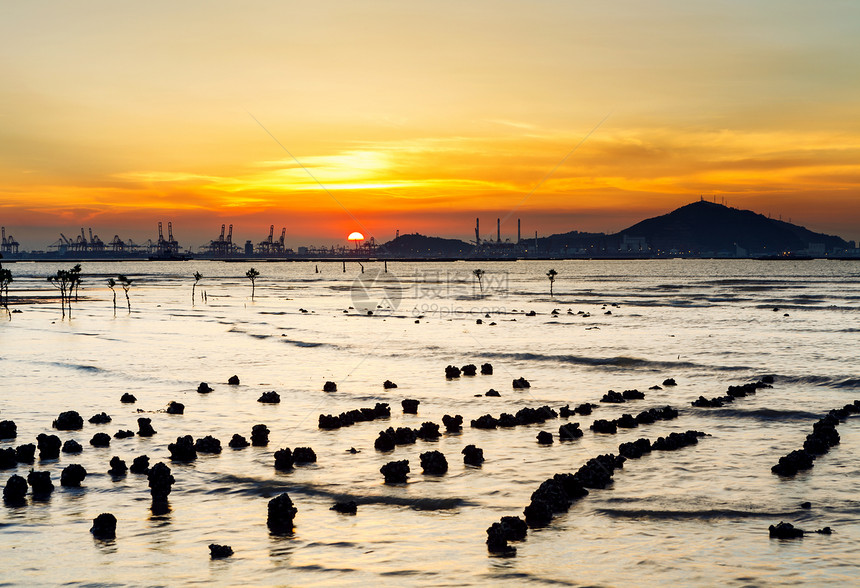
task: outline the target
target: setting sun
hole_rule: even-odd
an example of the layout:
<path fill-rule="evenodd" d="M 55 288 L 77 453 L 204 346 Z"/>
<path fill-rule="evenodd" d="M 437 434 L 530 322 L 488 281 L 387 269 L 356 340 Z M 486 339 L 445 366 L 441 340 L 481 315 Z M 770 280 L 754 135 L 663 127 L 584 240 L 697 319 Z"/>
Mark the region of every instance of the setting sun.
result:
<path fill-rule="evenodd" d="M 349 242 L 350 241 L 360 241 L 365 239 L 365 238 L 363 234 L 359 232 L 352 232 L 348 237 Z"/>

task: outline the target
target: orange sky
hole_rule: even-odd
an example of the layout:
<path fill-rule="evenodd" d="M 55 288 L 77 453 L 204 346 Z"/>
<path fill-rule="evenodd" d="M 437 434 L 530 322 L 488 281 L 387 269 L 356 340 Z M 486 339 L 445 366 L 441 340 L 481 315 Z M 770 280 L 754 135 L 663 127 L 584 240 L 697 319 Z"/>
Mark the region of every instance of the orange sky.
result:
<path fill-rule="evenodd" d="M 514 237 L 519 217 L 526 235 L 578 230 L 612 232 L 705 195 L 849 239 L 860 239 L 860 117 L 860 78 L 854 74 L 860 49 L 860 4 L 834 1 L 818 6 L 798 1 L 704 3 L 674 1 L 593 3 L 573 1 L 415 2 L 194 2 L 129 5 L 99 0 L 70 3 L 32 1 L 0 5 L 0 221 L 25 247 L 43 249 L 62 232 L 70 237 L 89 226 L 107 242 L 115 234 L 141 242 L 155 237 L 157 220 L 171 221 L 181 245 L 197 247 L 217 236 L 221 223 L 234 223 L 234 241 L 263 240 L 270 224 L 287 227 L 288 245 L 341 243 L 353 229 L 384 242 L 399 231 L 471 238 L 476 215 L 481 217 L 483 235 L 494 234 L 496 217 L 506 218 L 502 232 Z"/>

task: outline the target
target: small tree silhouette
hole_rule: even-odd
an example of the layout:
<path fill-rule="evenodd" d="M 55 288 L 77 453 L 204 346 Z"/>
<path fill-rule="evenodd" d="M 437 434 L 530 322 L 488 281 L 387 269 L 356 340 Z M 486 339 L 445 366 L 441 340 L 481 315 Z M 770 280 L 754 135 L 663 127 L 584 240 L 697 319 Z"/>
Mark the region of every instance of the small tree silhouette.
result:
<path fill-rule="evenodd" d="M 71 297 L 72 289 L 75 283 L 80 277 L 68 270 L 58 270 L 55 274 L 47 277 L 47 281 L 59 290 L 61 295 L 61 305 L 62 317 L 65 318 L 66 302 L 68 298 L 69 310 L 69 315 L 71 319 Z"/>
<path fill-rule="evenodd" d="M 192 305 L 194 305 L 195 301 L 195 294 L 196 286 L 199 281 L 203 276 L 199 272 L 195 272 L 193 275 L 195 281 L 194 282 L 192 289 Z"/>
<path fill-rule="evenodd" d="M 254 300 L 255 290 L 255 282 L 256 278 L 260 275 L 256 269 L 252 267 L 245 274 L 247 278 L 251 281 L 252 285 L 252 301 Z"/>
<path fill-rule="evenodd" d="M 70 297 L 73 289 L 74 291 L 75 301 L 78 302 L 78 289 L 82 281 L 81 274 L 81 264 L 76 264 L 69 272 L 70 277 L 69 294 Z M 71 302 L 69 299 L 69 303 Z"/>
<path fill-rule="evenodd" d="M 552 298 L 553 296 L 553 286 L 555 278 L 557 274 L 556 270 L 552 269 L 550 269 L 546 274 L 550 282 L 550 292 Z"/>
<path fill-rule="evenodd" d="M 115 286 L 117 285 L 116 281 L 112 278 L 108 278 L 107 282 L 108 286 L 111 290 L 113 295 L 113 306 L 114 316 L 116 316 L 116 295 Z"/>
<path fill-rule="evenodd" d="M 130 301 L 128 293 L 133 281 L 124 275 L 118 275 L 117 278 L 124 291 L 127 302 L 128 312 L 130 315 Z"/>
<path fill-rule="evenodd" d="M 483 296 L 483 292 L 482 279 L 484 275 L 484 270 L 480 269 L 475 269 L 474 271 L 473 269 L 473 274 L 476 278 L 479 284 L 480 291 L 482 298 Z"/>
<path fill-rule="evenodd" d="M 8 288 L 13 279 L 11 270 L 7 269 L 3 269 L 0 265 L 0 300 L 8 315 L 11 321 L 11 314 L 8 307 L 9 296 L 9 292 Z"/>

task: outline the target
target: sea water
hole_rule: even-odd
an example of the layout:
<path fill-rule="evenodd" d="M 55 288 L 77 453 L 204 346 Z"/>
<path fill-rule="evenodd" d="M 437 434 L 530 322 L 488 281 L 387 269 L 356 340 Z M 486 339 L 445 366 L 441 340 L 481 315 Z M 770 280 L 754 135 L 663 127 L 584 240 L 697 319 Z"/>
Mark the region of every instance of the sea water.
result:
<path fill-rule="evenodd" d="M 19 434 L 0 448 L 34 442 L 40 432 L 83 444 L 83 453 L 0 471 L 0 484 L 33 468 L 51 472 L 56 489 L 48 500 L 0 507 L 0 585 L 409 585 L 436 586 L 525 585 L 847 585 L 860 583 L 860 465 L 860 415 L 838 425 L 841 442 L 807 471 L 786 479 L 770 473 L 780 456 L 801 447 L 815 420 L 859 397 L 860 263 L 846 261 L 655 260 L 408 263 L 356 262 L 82 262 L 82 286 L 66 318 L 46 277 L 73 264 L 14 262 L 11 295 L 29 299 L 0 321 L 0 420 L 15 420 Z M 619 443 L 691 429 L 708 433 L 696 445 L 628 460 L 607 489 L 594 490 L 542 529 L 531 529 L 513 557 L 492 557 L 485 544 L 487 528 L 503 516 L 520 515 L 541 482 L 556 473 L 574 472 L 593 456 L 618 452 Z M 112 478 L 107 472 L 112 455 L 130 461 L 143 454 L 169 465 L 175 478 L 167 514 L 153 514 L 145 475 Z M 528 407 L 577 405 L 585 401 L 600 405 L 591 415 L 496 430 L 471 429 L 470 420 Z M 464 416 L 464 430 L 383 453 L 373 449 L 379 430 L 440 422 L 444 414 Z M 588 430 L 591 422 L 668 405 L 679 410 L 679 418 L 605 435 Z M 171 462 L 167 445 L 185 434 L 220 438 L 225 451 L 186 463 Z M 377 404 L 389 403 L 392 417 L 330 431 L 318 429 L 318 417 Z M 287 491 L 298 509 L 293 534 L 273 535 L 266 527 L 267 502 Z M 774 386 L 720 408 L 694 408 L 691 400 L 724 395 L 727 387 L 757 380 L 773 374 Z M 284 473 L 274 470 L 273 453 L 281 447 L 312 447 L 319 461 Z M 108 449 L 90 446 L 93 433 L 136 428 L 140 416 L 151 417 L 156 436 L 112 440 Z M 768 526 L 784 520 L 808 531 L 830 526 L 834 533 L 789 541 L 769 539 Z M 269 446 L 230 450 L 226 442 L 262 422 L 271 430 Z M 409 459 L 411 471 L 406 485 L 385 485 L 379 468 L 391 460 Z M 98 541 L 89 532 L 93 518 L 105 511 L 118 517 L 116 540 Z M 450 465 L 445 476 L 423 475 L 419 455 L 441 450 Z M 492 363 L 494 374 L 445 379 L 445 366 Z M 53 431 L 52 420 L 66 410 L 78 410 L 85 422 L 81 431 Z M 74 462 L 89 472 L 80 489 L 59 486 L 60 472 Z M 646 397 L 621 404 L 599 403 L 603 393 L 636 388 Z M 128 302 L 118 286 L 116 311 L 106 281 L 120 273 L 132 279 Z M 461 449 L 470 443 L 482 448 L 486 460 L 481 468 L 463 465 Z M 558 442 L 558 426 L 578 421 L 585 436 L 570 442 Z M 209 543 L 229 544 L 236 553 L 228 559 L 210 560 Z M 356 500 L 354 517 L 329 510 L 336 501 Z M 402 414 L 401 399 L 419 399 L 418 415 Z M 103 411 L 113 418 L 108 425 L 89 425 L 87 418 Z M 169 401 L 185 403 L 185 415 L 165 414 Z M 280 394 L 279 405 L 256 401 L 267 390 Z M 557 436 L 552 446 L 535 442 L 541 429 Z M 245 273 L 253 264 L 260 273 L 253 291 Z M 513 389 L 513 378 L 528 379 L 529 389 Z M 195 391 L 203 380 L 215 389 L 207 395 Z M 134 405 L 119 402 L 126 391 L 138 398 Z M 678 386 L 648 389 L 672 377 Z M 326 380 L 337 383 L 337 392 L 322 392 Z M 195 270 L 203 275 L 191 297 Z M 241 385 L 225 383 L 235 373 Z"/>

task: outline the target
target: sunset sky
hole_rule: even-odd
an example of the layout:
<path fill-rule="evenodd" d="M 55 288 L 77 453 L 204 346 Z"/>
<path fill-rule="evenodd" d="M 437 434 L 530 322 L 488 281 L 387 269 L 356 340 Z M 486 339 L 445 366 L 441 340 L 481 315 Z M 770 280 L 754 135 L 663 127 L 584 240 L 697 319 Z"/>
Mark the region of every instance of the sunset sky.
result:
<path fill-rule="evenodd" d="M 0 3 L 0 223 L 28 249 L 44 249 L 62 232 L 71 237 L 87 226 L 108 242 L 115 234 L 141 242 L 155 237 L 157 220 L 171 221 L 180 244 L 196 247 L 216 237 L 222 223 L 234 223 L 234 241 L 263 240 L 272 224 L 287 227 L 287 246 L 341 242 L 354 230 L 387 242 L 397 230 L 470 239 L 478 215 L 484 236 L 494 233 L 496 217 L 505 218 L 502 233 L 515 237 L 517 217 L 528 235 L 578 230 L 614 232 L 647 217 L 668 212 L 703 195 L 852 240 L 860 237 L 860 1 L 697 1 L 683 0 L 592 2 L 564 0 L 433 2 L 344 1 L 50 2 L 29 0 Z"/>

